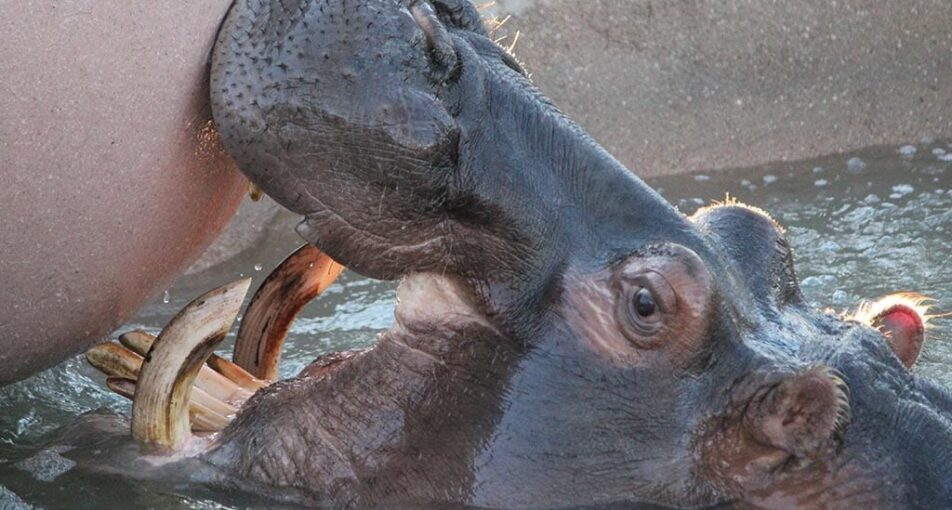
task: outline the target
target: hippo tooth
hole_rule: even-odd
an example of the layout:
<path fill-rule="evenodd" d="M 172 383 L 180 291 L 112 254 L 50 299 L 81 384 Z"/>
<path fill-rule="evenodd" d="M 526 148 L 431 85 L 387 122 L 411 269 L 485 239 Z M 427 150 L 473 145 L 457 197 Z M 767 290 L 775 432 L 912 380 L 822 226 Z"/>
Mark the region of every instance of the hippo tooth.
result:
<path fill-rule="evenodd" d="M 207 365 L 217 372 L 230 380 L 236 384 L 252 392 L 256 391 L 269 385 L 268 381 L 256 378 L 238 365 L 217 355 L 213 354 L 208 359 Z"/>
<path fill-rule="evenodd" d="M 292 321 L 303 307 L 333 283 L 343 270 L 342 266 L 313 246 L 304 245 L 289 256 L 267 277 L 250 302 L 244 316 L 235 345 L 233 359 L 236 364 L 256 378 L 273 381 L 278 378 L 281 351 Z"/>
<path fill-rule="evenodd" d="M 138 378 L 139 371 L 142 363 L 142 358 L 134 353 L 115 343 L 107 342 L 108 343 L 99 344 L 88 350 L 85 354 L 87 361 L 94 367 L 108 376 L 134 380 Z"/>
<path fill-rule="evenodd" d="M 142 330 L 133 330 L 120 335 L 118 339 L 120 344 L 143 357 L 147 355 L 155 340 L 155 336 Z"/>
<path fill-rule="evenodd" d="M 195 299 L 174 317 L 156 339 L 140 371 L 134 397 L 132 413 L 132 433 L 134 438 L 145 447 L 164 452 L 174 451 L 180 447 L 189 436 L 190 424 L 188 411 L 193 391 L 192 386 L 206 360 L 223 339 L 234 322 L 251 281 L 246 278 L 218 288 Z M 219 413 L 211 409 L 213 417 Z M 204 391 L 194 392 L 200 396 Z"/>
<path fill-rule="evenodd" d="M 106 385 L 114 392 L 131 400 L 134 398 L 135 386 L 135 381 L 131 379 L 121 377 L 109 376 L 106 381 Z"/>
<path fill-rule="evenodd" d="M 202 366 L 196 380 L 196 387 L 203 390 L 213 397 L 238 407 L 251 396 L 260 386 L 238 384 L 238 383 L 207 366 Z M 141 356 L 147 356 L 154 342 L 156 337 L 142 330 L 135 330 L 120 335 L 119 341 L 122 345 Z"/>

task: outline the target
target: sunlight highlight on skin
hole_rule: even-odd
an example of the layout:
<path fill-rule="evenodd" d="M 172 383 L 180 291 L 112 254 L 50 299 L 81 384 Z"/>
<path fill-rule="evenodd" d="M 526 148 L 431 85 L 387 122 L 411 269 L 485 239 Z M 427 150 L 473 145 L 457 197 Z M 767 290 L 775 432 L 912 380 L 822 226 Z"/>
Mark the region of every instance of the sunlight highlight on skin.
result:
<path fill-rule="evenodd" d="M 871 326 L 877 318 L 893 309 L 900 307 L 912 310 L 920 319 L 924 329 L 928 329 L 930 320 L 941 317 L 950 316 L 952 313 L 931 314 L 927 313 L 934 307 L 932 298 L 915 292 L 902 292 L 885 296 L 874 302 L 865 302 L 860 304 L 855 312 L 847 315 L 847 319 L 857 321 Z"/>

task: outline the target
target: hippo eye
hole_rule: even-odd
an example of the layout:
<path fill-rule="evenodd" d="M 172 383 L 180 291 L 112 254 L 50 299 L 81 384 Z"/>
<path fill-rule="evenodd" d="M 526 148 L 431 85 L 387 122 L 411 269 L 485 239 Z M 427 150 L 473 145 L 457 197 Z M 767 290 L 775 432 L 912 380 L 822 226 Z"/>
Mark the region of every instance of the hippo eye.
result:
<path fill-rule="evenodd" d="M 625 336 L 634 343 L 646 348 L 654 347 L 652 339 L 662 328 L 665 322 L 665 317 L 675 311 L 677 306 L 677 298 L 669 283 L 659 273 L 651 271 L 630 275 L 617 283 L 617 302 L 616 317 Z"/>
<path fill-rule="evenodd" d="M 635 311 L 639 317 L 646 319 L 656 314 L 657 308 L 654 298 L 649 290 L 643 288 L 636 293 L 634 300 L 634 305 Z"/>

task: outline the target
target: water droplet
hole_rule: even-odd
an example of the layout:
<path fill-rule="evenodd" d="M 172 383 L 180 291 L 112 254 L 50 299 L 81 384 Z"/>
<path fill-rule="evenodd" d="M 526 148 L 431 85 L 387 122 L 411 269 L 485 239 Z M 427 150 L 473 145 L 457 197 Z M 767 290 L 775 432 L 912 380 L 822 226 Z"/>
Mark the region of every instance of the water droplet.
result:
<path fill-rule="evenodd" d="M 819 187 L 823 187 L 827 185 L 828 183 L 829 182 L 825 179 L 819 179 L 814 182 L 815 186 Z"/>
<path fill-rule="evenodd" d="M 768 175 L 764 175 L 762 179 L 765 184 L 770 184 L 775 182 L 779 179 L 778 178 L 777 176 L 770 174 L 766 174 Z"/>
<path fill-rule="evenodd" d="M 162 303 L 167 304 L 171 302 L 169 290 L 165 290 L 163 294 Z"/>
<path fill-rule="evenodd" d="M 253 266 L 255 271 L 261 271 L 263 267 L 262 264 L 258 263 Z"/>

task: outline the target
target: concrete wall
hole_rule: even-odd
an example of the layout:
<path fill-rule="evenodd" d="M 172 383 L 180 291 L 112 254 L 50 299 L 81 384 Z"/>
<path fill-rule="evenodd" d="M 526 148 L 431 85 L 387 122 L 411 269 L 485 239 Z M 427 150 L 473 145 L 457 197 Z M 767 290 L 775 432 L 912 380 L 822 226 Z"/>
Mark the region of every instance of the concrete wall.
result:
<path fill-rule="evenodd" d="M 814 0 L 783 1 L 725 0 L 497 0 L 493 14 L 513 16 L 504 26 L 511 41 L 515 31 L 521 32 L 514 52 L 532 74 L 536 84 L 623 163 L 642 176 L 754 165 L 777 160 L 801 159 L 873 145 L 914 141 L 923 136 L 952 137 L 952 3 L 947 0 Z"/>

